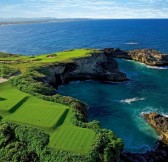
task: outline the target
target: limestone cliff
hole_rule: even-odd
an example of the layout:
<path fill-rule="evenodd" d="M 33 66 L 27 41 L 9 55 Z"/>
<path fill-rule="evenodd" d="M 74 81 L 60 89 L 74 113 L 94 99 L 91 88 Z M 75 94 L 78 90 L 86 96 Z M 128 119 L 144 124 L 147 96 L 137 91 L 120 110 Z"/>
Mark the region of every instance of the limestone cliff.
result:
<path fill-rule="evenodd" d="M 118 49 L 112 48 L 105 48 L 103 51 L 105 54 L 110 55 L 115 58 L 122 58 L 132 60 L 138 61 L 147 64 L 145 65 L 156 66 L 167 66 L 168 64 L 168 55 L 164 54 L 152 49 L 143 49 L 128 51 L 124 51 L 117 48 Z"/>
<path fill-rule="evenodd" d="M 119 71 L 118 65 L 116 61 L 109 55 L 102 53 L 96 54 L 96 53 L 91 56 L 81 58 L 73 59 L 73 61 L 66 63 L 59 63 L 55 65 L 53 65 L 47 66 L 47 71 L 48 69 L 50 75 L 47 76 L 47 82 L 48 82 L 57 86 L 68 83 L 68 82 L 78 80 L 90 80 L 109 81 L 118 82 L 128 80 L 125 74 Z"/>

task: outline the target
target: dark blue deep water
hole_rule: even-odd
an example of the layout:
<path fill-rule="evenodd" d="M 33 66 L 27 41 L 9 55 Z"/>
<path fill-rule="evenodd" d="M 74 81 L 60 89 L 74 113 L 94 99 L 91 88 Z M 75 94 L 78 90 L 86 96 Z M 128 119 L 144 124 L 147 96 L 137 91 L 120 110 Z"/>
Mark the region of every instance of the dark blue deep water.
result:
<path fill-rule="evenodd" d="M 85 82 L 75 82 L 65 86 L 60 86 L 59 91 L 61 94 L 73 96 L 85 102 L 90 105 L 89 114 L 89 120 L 95 119 L 100 121 L 101 125 L 105 128 L 111 129 L 120 137 L 125 141 L 125 150 L 129 151 L 140 152 L 153 148 L 159 138 L 155 131 L 147 124 L 141 116 L 142 112 L 147 112 L 154 111 L 168 115 L 168 68 L 152 68 L 133 61 L 118 60 L 120 70 L 126 73 L 130 81 L 126 83 L 113 83 L 105 84 L 98 82 L 87 81 Z M 31 24 L 21 25 L 16 25 L 0 26 L 0 51 L 22 54 L 29 55 L 35 55 L 45 53 L 50 53 L 67 49 L 82 48 L 91 48 L 118 47 L 122 49 L 149 48 L 153 48 L 168 54 L 168 19 L 164 20 L 92 20 L 71 22 Z"/>
<path fill-rule="evenodd" d="M 35 54 L 48 53 L 65 50 L 65 49 L 82 48 L 90 48 L 119 47 L 123 49 L 144 48 L 153 48 L 164 52 L 168 52 L 168 43 L 167 39 L 168 35 L 168 18 L 163 20 L 93 20 L 70 22 L 56 22 L 36 24 L 16 25 L 0 26 L 0 51 L 16 53 L 23 54 Z"/>

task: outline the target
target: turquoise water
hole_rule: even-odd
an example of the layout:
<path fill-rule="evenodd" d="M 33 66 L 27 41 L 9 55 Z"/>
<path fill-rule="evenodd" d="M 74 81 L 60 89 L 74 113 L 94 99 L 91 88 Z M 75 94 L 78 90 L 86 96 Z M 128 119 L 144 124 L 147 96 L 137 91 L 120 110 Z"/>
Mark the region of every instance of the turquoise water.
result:
<path fill-rule="evenodd" d="M 155 69 L 147 67 L 147 66 L 133 61 L 117 60 L 119 63 L 120 70 L 126 73 L 130 81 L 123 83 L 103 83 L 90 81 L 82 82 L 74 82 L 59 88 L 59 92 L 64 95 L 69 95 L 79 99 L 85 102 L 90 106 L 89 113 L 89 120 L 95 119 L 99 121 L 103 127 L 113 130 L 116 134 L 124 140 L 125 146 L 126 151 L 138 152 L 142 152 L 149 149 L 152 149 L 155 145 L 159 137 L 154 130 L 154 129 L 149 126 L 142 117 L 141 113 L 145 112 L 149 112 L 153 111 L 168 114 L 168 85 L 167 87 L 168 79 L 168 69 Z"/>

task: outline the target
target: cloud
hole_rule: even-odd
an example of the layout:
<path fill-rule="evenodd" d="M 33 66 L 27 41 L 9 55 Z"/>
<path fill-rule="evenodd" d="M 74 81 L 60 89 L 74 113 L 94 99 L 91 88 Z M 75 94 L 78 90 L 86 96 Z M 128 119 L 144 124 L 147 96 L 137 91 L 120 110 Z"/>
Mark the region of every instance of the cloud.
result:
<path fill-rule="evenodd" d="M 1 17 L 50 17 L 65 18 L 69 17 L 70 18 L 160 18 L 168 18 L 168 0 L 138 0 L 134 1 L 130 0 L 16 0 L 12 2 L 12 0 L 1 0 L 0 5 Z"/>

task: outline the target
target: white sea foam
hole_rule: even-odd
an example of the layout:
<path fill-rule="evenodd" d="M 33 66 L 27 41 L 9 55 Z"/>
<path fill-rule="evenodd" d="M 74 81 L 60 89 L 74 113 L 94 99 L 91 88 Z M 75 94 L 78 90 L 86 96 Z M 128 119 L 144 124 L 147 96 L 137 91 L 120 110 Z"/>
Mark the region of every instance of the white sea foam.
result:
<path fill-rule="evenodd" d="M 162 107 L 155 107 L 147 106 L 149 107 L 145 107 L 141 109 L 141 114 L 140 112 L 141 115 L 146 114 L 150 114 L 148 113 L 154 112 L 158 113 L 166 117 L 168 117 L 168 113 L 167 112 L 163 112 L 162 109 Z"/>
<path fill-rule="evenodd" d="M 123 44 L 130 45 L 138 45 L 140 43 L 134 42 L 128 42 Z"/>
<path fill-rule="evenodd" d="M 143 114 L 148 114 L 152 112 L 156 112 L 159 113 L 165 117 L 167 117 L 168 119 L 168 114 L 167 114 L 157 111 L 157 109 L 150 111 L 144 111 L 140 113 L 140 116 L 143 117 L 145 115 Z"/>
<path fill-rule="evenodd" d="M 147 65 L 144 63 L 132 60 L 127 60 L 125 61 L 137 63 L 143 66 L 151 69 L 164 70 L 168 69 L 168 66 L 163 66 L 157 67 L 159 66 L 153 66 Z"/>
<path fill-rule="evenodd" d="M 160 108 L 156 107 L 148 106 L 146 107 L 145 107 L 141 109 L 142 113 L 145 113 L 156 112 L 160 113 Z"/>
<path fill-rule="evenodd" d="M 162 113 L 162 115 L 168 118 L 168 114 Z"/>
<path fill-rule="evenodd" d="M 136 98 L 132 98 L 120 100 L 121 103 L 125 103 L 130 104 L 133 102 L 145 100 L 145 98 L 141 98 L 135 97 Z"/>
<path fill-rule="evenodd" d="M 156 69 L 161 70 L 168 69 L 168 66 L 160 67 L 155 66 L 151 66 L 147 65 L 148 68 Z"/>

